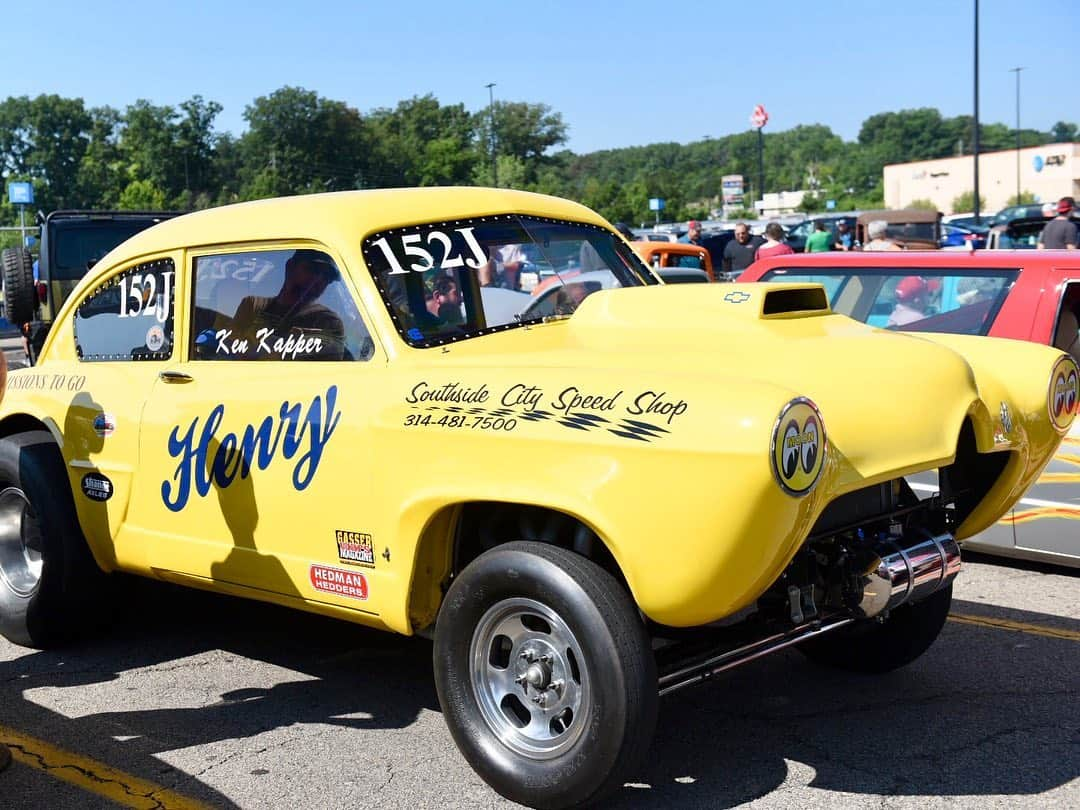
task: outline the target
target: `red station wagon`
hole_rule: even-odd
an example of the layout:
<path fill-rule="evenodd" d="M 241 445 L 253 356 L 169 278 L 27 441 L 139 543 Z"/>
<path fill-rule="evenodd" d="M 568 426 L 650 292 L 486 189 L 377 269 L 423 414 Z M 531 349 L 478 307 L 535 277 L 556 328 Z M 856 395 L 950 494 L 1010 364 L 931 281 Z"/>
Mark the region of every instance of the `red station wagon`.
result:
<path fill-rule="evenodd" d="M 970 253 L 900 251 L 788 255 L 759 261 L 746 270 L 739 281 L 793 281 L 822 283 L 834 311 L 882 328 L 909 331 L 985 335 L 1029 341 L 1057 347 L 1080 362 L 1080 251 L 981 251 Z M 1009 516 L 981 535 L 964 542 L 968 549 L 1080 567 L 1080 429 L 1075 425 L 1046 471 Z M 929 495 L 938 490 L 936 480 L 912 480 L 912 487 Z M 903 396 L 903 380 L 897 380 L 894 396 Z"/>

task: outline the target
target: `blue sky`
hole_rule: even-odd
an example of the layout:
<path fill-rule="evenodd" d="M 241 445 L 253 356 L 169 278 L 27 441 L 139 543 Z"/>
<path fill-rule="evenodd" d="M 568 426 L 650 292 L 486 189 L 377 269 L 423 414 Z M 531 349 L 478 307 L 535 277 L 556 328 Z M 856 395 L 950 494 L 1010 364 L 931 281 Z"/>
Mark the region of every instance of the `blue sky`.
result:
<path fill-rule="evenodd" d="M 767 132 L 813 123 L 826 124 L 847 140 L 856 137 L 861 122 L 872 113 L 922 106 L 937 107 L 947 116 L 972 112 L 972 0 L 840 0 L 820 2 L 623 2 L 392 2 L 196 0 L 172 3 L 51 0 L 35 12 L 30 6 L 5 22 L 7 64 L 0 74 L 0 97 L 52 93 L 121 108 L 142 97 L 156 104 L 178 104 L 196 93 L 224 105 L 216 127 L 239 134 L 245 129 L 244 106 L 284 85 L 301 86 L 365 111 L 423 93 L 476 110 L 487 106 L 489 81 L 498 99 L 546 103 L 561 114 L 569 127 L 569 147 L 579 152 L 664 141 L 690 142 L 747 129 L 752 106 L 762 102 L 771 114 Z M 1021 125 L 1046 130 L 1058 119 L 1080 123 L 1077 82 L 1080 5 L 1076 0 L 980 0 L 980 118 L 985 122 L 1015 122 L 1014 66 L 1022 66 Z M 33 24 L 21 38 L 13 28 L 19 20 Z"/>

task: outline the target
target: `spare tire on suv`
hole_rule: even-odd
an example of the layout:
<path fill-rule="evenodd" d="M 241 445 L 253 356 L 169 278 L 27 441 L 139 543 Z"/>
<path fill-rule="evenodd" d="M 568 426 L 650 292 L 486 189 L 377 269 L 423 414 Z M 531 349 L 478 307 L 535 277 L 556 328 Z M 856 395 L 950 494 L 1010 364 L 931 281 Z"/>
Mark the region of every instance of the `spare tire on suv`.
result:
<path fill-rule="evenodd" d="M 24 248 L 5 248 L 0 255 L 0 264 L 2 264 L 2 285 L 7 319 L 14 324 L 20 324 L 33 320 L 36 308 L 36 293 L 33 272 L 33 261 L 29 252 Z"/>

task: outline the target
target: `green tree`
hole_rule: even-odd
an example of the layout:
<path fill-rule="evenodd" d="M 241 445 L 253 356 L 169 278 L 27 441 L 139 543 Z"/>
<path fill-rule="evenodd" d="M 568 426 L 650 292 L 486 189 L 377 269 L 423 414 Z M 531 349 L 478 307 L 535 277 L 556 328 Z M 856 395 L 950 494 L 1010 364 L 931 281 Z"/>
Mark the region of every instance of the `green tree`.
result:
<path fill-rule="evenodd" d="M 970 211 L 974 211 L 975 196 L 973 190 L 969 190 L 964 192 L 955 198 L 952 203 L 952 211 L 961 213 Z M 986 207 L 985 198 L 981 194 L 979 197 L 979 205 L 980 211 L 985 211 Z"/>
<path fill-rule="evenodd" d="M 1035 196 L 1031 191 L 1024 190 L 1018 195 L 1014 194 L 1009 197 L 1007 203 L 1008 206 L 1019 205 L 1033 204 L 1037 202 Z"/>
<path fill-rule="evenodd" d="M 1052 141 L 1058 143 L 1073 142 L 1080 141 L 1080 128 L 1076 124 L 1063 121 L 1058 121 L 1052 126 L 1049 134 Z"/>
<path fill-rule="evenodd" d="M 258 97 L 245 110 L 244 116 L 250 128 L 241 138 L 240 196 L 247 199 L 364 187 L 368 172 L 368 143 L 360 113 L 343 103 L 323 98 L 314 92 L 297 87 L 283 87 L 264 97 Z"/>
<path fill-rule="evenodd" d="M 932 201 L 925 198 L 919 198 L 911 201 L 904 207 L 911 209 L 931 211 L 938 211 L 938 206 Z"/>
<path fill-rule="evenodd" d="M 163 210 L 166 206 L 167 196 L 164 190 L 154 185 L 152 181 L 148 179 L 132 180 L 120 194 L 118 207 L 122 210 Z"/>
<path fill-rule="evenodd" d="M 545 104 L 532 104 L 525 102 L 500 101 L 495 103 L 490 111 L 486 108 L 474 115 L 475 140 L 478 149 L 490 162 L 491 125 L 494 118 L 495 139 L 494 144 L 497 155 L 511 155 L 520 160 L 525 169 L 525 183 L 535 182 L 543 165 L 550 159 L 548 153 L 550 149 L 565 142 L 567 128 L 560 115 Z"/>

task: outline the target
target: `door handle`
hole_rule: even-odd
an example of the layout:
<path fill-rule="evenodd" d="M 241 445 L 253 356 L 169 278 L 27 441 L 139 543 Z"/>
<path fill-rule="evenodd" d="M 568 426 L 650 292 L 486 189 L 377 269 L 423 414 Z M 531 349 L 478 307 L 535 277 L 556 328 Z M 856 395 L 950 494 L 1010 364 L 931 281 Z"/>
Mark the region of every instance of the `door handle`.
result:
<path fill-rule="evenodd" d="M 167 370 L 159 372 L 158 378 L 167 383 L 187 383 L 193 381 L 193 377 L 187 373 L 176 371 Z"/>

